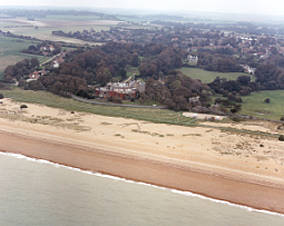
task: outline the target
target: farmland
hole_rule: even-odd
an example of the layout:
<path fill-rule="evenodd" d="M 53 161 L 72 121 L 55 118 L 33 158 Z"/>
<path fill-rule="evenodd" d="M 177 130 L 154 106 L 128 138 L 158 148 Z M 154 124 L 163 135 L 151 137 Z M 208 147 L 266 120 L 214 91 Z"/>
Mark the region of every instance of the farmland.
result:
<path fill-rule="evenodd" d="M 31 36 L 43 40 L 62 41 L 81 44 L 85 44 L 86 42 L 70 38 L 54 36 L 51 32 L 55 30 L 61 30 L 66 32 L 73 31 L 82 31 L 85 29 L 93 29 L 97 31 L 108 30 L 112 26 L 116 25 L 121 21 L 105 20 L 98 20 L 97 17 L 87 16 L 58 16 L 52 15 L 44 18 L 38 19 L 34 21 L 27 20 L 26 18 L 18 17 L 6 19 L 2 19 L 0 22 L 0 30 L 7 31 L 20 35 Z"/>
<path fill-rule="evenodd" d="M 227 73 L 217 72 L 202 70 L 204 69 L 185 67 L 184 67 L 179 70 L 180 71 L 189 77 L 193 78 L 194 79 L 198 79 L 205 83 L 209 83 L 213 81 L 216 77 L 225 78 L 229 80 L 235 80 L 240 76 L 244 75 L 248 75 L 248 74 L 236 72 L 232 73 L 233 72 Z"/>
<path fill-rule="evenodd" d="M 21 53 L 21 51 L 29 46 L 29 45 L 36 44 L 36 42 L 34 41 L 17 39 L 15 38 L 11 38 L 0 36 L 0 63 L 1 61 L 0 70 L 0 77 L 7 66 L 10 65 L 14 64 L 23 59 L 27 58 L 36 57 L 33 55 Z M 42 57 L 36 56 L 38 57 L 40 61 L 42 61 L 46 59 L 46 57 Z"/>

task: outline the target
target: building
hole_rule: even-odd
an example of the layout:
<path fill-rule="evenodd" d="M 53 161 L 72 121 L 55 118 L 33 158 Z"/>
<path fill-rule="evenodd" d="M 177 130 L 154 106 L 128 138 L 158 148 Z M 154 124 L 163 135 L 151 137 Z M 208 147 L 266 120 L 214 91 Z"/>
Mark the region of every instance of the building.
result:
<path fill-rule="evenodd" d="M 45 70 L 42 70 L 38 71 L 34 71 L 33 73 L 29 74 L 29 78 L 25 81 L 29 82 L 31 81 L 38 80 L 42 75 L 43 77 L 46 73 L 46 72 Z"/>
<path fill-rule="evenodd" d="M 35 71 L 29 75 L 29 79 L 31 79 L 35 80 L 40 79 L 38 78 L 46 74 L 47 73 L 43 70 L 39 70 L 41 71 Z"/>
<path fill-rule="evenodd" d="M 245 72 L 249 74 L 254 75 L 256 70 L 256 68 L 253 68 L 247 65 L 241 65 Z"/>
<path fill-rule="evenodd" d="M 188 55 L 185 61 L 186 61 L 187 64 L 194 66 L 196 66 L 198 62 L 198 56 Z"/>
<path fill-rule="evenodd" d="M 142 81 L 128 81 L 130 82 L 120 83 L 122 82 L 109 83 L 104 87 L 100 87 L 95 89 L 95 95 L 98 97 L 107 99 L 108 98 L 118 98 L 122 100 L 125 99 L 134 99 L 138 97 L 139 93 L 141 93 L 145 91 L 145 83 Z"/>

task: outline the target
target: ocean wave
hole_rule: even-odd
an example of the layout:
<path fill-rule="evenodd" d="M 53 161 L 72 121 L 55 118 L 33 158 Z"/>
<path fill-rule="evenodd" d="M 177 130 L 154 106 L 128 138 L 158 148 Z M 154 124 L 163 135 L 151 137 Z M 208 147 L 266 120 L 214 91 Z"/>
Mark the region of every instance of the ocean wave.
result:
<path fill-rule="evenodd" d="M 19 159 L 22 159 L 42 164 L 47 164 L 57 168 L 63 168 L 82 173 L 95 176 L 111 179 L 128 183 L 142 185 L 161 190 L 166 190 L 179 195 L 187 196 L 191 197 L 195 197 L 213 202 L 221 204 L 239 208 L 244 209 L 250 212 L 254 212 L 284 217 L 284 214 L 282 214 L 275 212 L 265 210 L 261 210 L 246 206 L 237 204 L 222 200 L 215 199 L 202 195 L 186 191 L 182 191 L 174 189 L 171 189 L 160 186 L 154 185 L 147 183 L 143 182 L 139 182 L 115 176 L 99 173 L 86 170 L 81 170 L 81 169 L 63 165 L 46 160 L 42 159 L 38 159 L 25 156 L 21 154 L 10 153 L 6 152 L 0 152 L 0 155 L 2 155 Z"/>

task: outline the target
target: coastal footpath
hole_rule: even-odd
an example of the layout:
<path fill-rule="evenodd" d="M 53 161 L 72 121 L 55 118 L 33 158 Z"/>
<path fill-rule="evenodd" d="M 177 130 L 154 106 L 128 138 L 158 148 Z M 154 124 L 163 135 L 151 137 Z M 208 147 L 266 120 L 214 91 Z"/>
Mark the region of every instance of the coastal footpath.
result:
<path fill-rule="evenodd" d="M 20 110 L 20 104 L 4 98 L 0 111 L 0 148 L 1 152 L 19 153 L 33 158 L 44 159 L 64 165 L 125 178 L 184 191 L 189 191 L 210 197 L 256 208 L 284 213 L 284 180 L 282 176 L 284 172 L 283 160 L 284 144 L 275 138 L 262 135 L 230 132 L 218 129 L 217 126 L 249 131 L 276 134 L 277 130 L 277 125 L 267 122 L 221 123 L 203 122 L 200 127 L 186 127 L 152 123 L 143 121 L 110 117 L 60 110 L 39 105 L 29 104 L 27 109 Z"/>

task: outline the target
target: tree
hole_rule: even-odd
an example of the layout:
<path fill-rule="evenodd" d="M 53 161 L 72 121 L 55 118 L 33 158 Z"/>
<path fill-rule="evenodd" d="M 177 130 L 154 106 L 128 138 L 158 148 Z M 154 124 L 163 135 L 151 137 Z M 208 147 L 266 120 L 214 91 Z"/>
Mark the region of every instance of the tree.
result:
<path fill-rule="evenodd" d="M 35 68 L 39 66 L 39 60 L 36 58 L 32 58 L 30 61 L 32 69 L 33 68 Z"/>
<path fill-rule="evenodd" d="M 270 103 L 270 98 L 267 98 L 263 101 L 268 104 Z"/>
<path fill-rule="evenodd" d="M 101 67 L 97 70 L 96 75 L 96 81 L 102 85 L 103 86 L 107 84 L 111 79 L 112 78 L 111 73 L 109 69 L 105 67 Z"/>
<path fill-rule="evenodd" d="M 20 107 L 21 110 L 24 109 L 28 108 L 28 106 L 24 104 L 23 103 Z"/>

